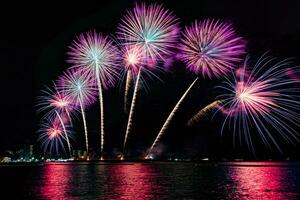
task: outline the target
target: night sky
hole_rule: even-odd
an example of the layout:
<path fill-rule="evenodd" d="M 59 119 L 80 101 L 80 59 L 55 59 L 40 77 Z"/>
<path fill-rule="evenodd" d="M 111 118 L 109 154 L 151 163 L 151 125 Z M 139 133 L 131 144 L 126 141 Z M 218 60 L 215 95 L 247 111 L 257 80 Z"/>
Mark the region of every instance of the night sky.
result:
<path fill-rule="evenodd" d="M 68 46 L 78 34 L 90 30 L 95 30 L 107 34 L 114 34 L 120 18 L 128 9 L 133 7 L 135 1 L 117 1 L 111 0 L 106 3 L 98 0 L 98 4 L 86 1 L 67 5 L 48 3 L 32 6 L 2 6 L 1 17 L 1 35 L 0 39 L 2 106 L 1 119 L 0 146 L 1 150 L 22 148 L 25 143 L 36 143 L 38 123 L 41 116 L 36 113 L 35 103 L 41 89 L 55 79 L 70 65 L 66 63 Z M 156 1 L 147 1 L 148 2 L 161 2 L 179 18 L 181 27 L 188 25 L 195 19 L 214 18 L 232 22 L 238 34 L 247 40 L 247 51 L 251 55 L 258 56 L 265 52 L 270 50 L 270 54 L 282 58 L 295 58 L 295 63 L 300 65 L 300 25 L 299 18 L 300 2 L 267 0 L 263 1 L 214 1 L 210 0 L 192 1 Z M 217 115 L 212 121 L 209 115 L 192 128 L 187 128 L 184 123 L 198 110 L 214 100 L 217 94 L 215 88 L 222 80 L 201 79 L 191 91 L 159 144 L 163 157 L 176 154 L 191 157 L 231 157 L 252 156 L 245 145 L 233 147 L 232 140 L 232 135 L 228 129 L 222 138 L 220 134 L 222 117 Z M 177 61 L 171 68 L 170 72 L 158 74 L 163 81 L 152 80 L 148 81 L 149 90 L 141 90 L 138 97 L 133 129 L 129 137 L 128 150 L 129 155 L 141 155 L 146 148 L 150 146 L 164 121 L 177 101 L 196 76 L 186 71 L 183 63 Z M 123 113 L 123 91 L 124 85 L 120 85 L 105 92 L 104 101 L 105 106 L 106 138 L 105 151 L 109 153 L 120 151 L 121 149 L 127 121 L 127 117 Z M 281 155 L 275 150 L 269 150 L 263 147 L 259 139 L 255 139 L 256 158 L 282 158 L 287 157 L 296 158 L 300 148 L 300 144 L 290 145 L 279 139 L 279 143 L 283 148 L 285 154 Z M 99 110 L 98 103 L 87 111 L 87 119 L 91 146 L 96 149 L 100 147 L 99 126 Z M 75 149 L 84 149 L 82 123 L 77 119 L 75 129 L 76 141 L 72 143 Z"/>

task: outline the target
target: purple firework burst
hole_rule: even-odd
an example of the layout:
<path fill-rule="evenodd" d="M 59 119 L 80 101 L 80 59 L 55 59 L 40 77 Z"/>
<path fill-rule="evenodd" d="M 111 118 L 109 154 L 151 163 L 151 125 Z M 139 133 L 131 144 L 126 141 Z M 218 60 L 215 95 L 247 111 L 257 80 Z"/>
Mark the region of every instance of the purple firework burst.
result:
<path fill-rule="evenodd" d="M 188 69 L 193 72 L 197 74 L 201 74 L 210 78 L 214 77 L 219 77 L 227 73 L 231 70 L 235 68 L 235 63 L 241 61 L 241 57 L 245 52 L 245 42 L 241 37 L 237 36 L 231 24 L 218 21 L 219 20 L 204 20 L 202 21 L 196 21 L 190 26 L 185 28 L 181 41 L 179 59 L 186 63 Z"/>
<path fill-rule="evenodd" d="M 84 106 L 89 106 L 96 102 L 96 98 L 97 90 L 95 86 L 94 82 L 89 74 L 84 73 L 83 70 L 68 69 L 61 77 L 60 75 L 57 86 L 60 90 L 64 91 L 64 92 L 73 103 L 74 105 L 79 106 L 81 102 Z"/>
<path fill-rule="evenodd" d="M 102 87 L 106 88 L 114 85 L 116 80 L 119 76 L 119 50 L 114 46 L 112 41 L 107 36 L 103 36 L 101 33 L 97 33 L 94 31 L 81 34 L 70 46 L 69 58 L 68 62 L 74 65 L 73 68 L 79 68 L 90 75 L 95 81 L 99 81 Z"/>

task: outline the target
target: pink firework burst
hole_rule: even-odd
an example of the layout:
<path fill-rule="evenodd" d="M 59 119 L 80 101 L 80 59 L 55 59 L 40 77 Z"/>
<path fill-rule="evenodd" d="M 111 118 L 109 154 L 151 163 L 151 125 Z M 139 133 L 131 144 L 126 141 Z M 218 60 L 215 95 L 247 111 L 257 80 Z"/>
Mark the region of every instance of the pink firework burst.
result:
<path fill-rule="evenodd" d="M 291 68 L 298 72 L 300 67 L 292 67 L 292 64 L 286 60 L 277 62 L 267 56 L 263 56 L 254 64 L 247 59 L 245 60 L 243 68 L 238 69 L 236 73 L 233 73 L 233 79 L 227 78 L 223 85 L 218 88 L 224 89 L 224 93 L 218 98 L 222 103 L 218 110 L 222 112 L 226 117 L 222 127 L 222 133 L 226 123 L 233 124 L 233 134 L 239 136 L 240 143 L 242 143 L 242 135 L 244 135 L 245 141 L 252 152 L 254 152 L 254 148 L 252 142 L 252 133 L 257 132 L 266 146 L 271 147 L 270 141 L 275 145 L 278 150 L 281 150 L 273 134 L 279 133 L 279 136 L 283 138 L 289 142 L 293 143 L 293 140 L 299 141 L 299 136 L 296 127 L 299 127 L 300 121 L 299 80 L 289 78 L 287 71 Z M 235 136 L 234 137 L 234 144 L 235 142 Z"/>
<path fill-rule="evenodd" d="M 144 3 L 140 4 L 136 4 L 132 11 L 127 11 L 126 15 L 121 19 L 121 22 L 118 27 L 118 38 L 122 41 L 124 41 L 125 45 L 135 45 L 140 46 L 143 54 L 150 62 L 158 60 L 163 60 L 173 54 L 173 50 L 175 47 L 179 32 L 178 21 L 176 17 L 169 10 L 165 9 L 162 5 L 154 4 L 147 5 Z"/>
<path fill-rule="evenodd" d="M 179 47 L 180 53 L 178 57 L 186 64 L 188 69 L 193 72 L 197 74 L 201 74 L 210 78 L 214 77 L 219 77 L 227 73 L 235 67 L 236 62 L 241 61 L 241 57 L 245 52 L 245 42 L 241 37 L 237 36 L 231 24 L 222 22 L 215 20 L 204 20 L 202 21 L 196 21 L 190 26 L 185 28 L 181 41 L 181 45 Z"/>
<path fill-rule="evenodd" d="M 37 140 L 41 142 L 41 146 L 44 151 L 45 154 L 48 150 L 48 152 L 53 153 L 53 152 L 57 154 L 59 153 L 61 149 L 65 152 L 65 142 L 68 142 L 66 136 L 67 133 L 68 137 L 72 138 L 71 135 L 71 131 L 70 133 L 69 128 L 67 125 L 64 129 L 58 118 L 53 118 L 47 117 L 41 122 L 41 126 L 39 130 L 38 129 L 39 136 Z M 66 134 L 64 132 L 66 131 Z"/>
<path fill-rule="evenodd" d="M 122 61 L 122 65 L 124 66 L 124 70 L 122 71 L 126 72 L 130 71 L 133 75 L 137 76 L 138 72 L 141 67 L 145 66 L 145 58 L 143 55 L 141 47 L 137 45 L 125 45 L 121 47 Z"/>
<path fill-rule="evenodd" d="M 71 100 L 69 94 L 68 96 L 64 90 L 59 90 L 54 83 L 53 88 L 48 87 L 47 86 L 45 90 L 42 90 L 43 95 L 38 97 L 38 101 L 37 106 L 39 107 L 37 111 L 40 112 L 46 111 L 47 112 L 45 116 L 46 117 L 52 117 L 57 115 L 56 112 L 61 115 L 65 115 L 65 113 L 68 117 L 70 121 L 71 119 L 70 113 L 74 113 L 73 114 L 76 112 L 76 108 Z"/>
<path fill-rule="evenodd" d="M 280 95 L 278 92 L 265 90 L 266 88 L 270 87 L 270 83 L 268 79 L 264 81 L 256 81 L 250 84 L 245 81 L 240 81 L 236 83 L 235 93 L 237 102 L 237 109 L 245 113 L 249 112 L 254 114 L 257 115 L 260 113 L 269 113 L 271 108 L 276 105 L 272 97 L 275 97 Z"/>

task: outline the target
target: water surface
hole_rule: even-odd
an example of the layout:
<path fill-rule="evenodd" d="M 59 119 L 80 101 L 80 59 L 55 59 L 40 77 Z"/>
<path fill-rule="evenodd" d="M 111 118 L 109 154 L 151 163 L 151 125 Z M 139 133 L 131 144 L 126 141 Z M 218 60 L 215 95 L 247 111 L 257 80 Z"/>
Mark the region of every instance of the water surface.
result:
<path fill-rule="evenodd" d="M 300 199 L 300 166 L 298 163 L 252 162 L 219 163 L 216 165 L 205 165 L 194 163 L 167 162 L 151 163 L 86 163 L 47 163 L 43 165 L 23 166 L 0 166 L 1 196 L 5 195 L 9 195 L 7 199 L 63 199 L 67 200 L 80 199 L 133 199 L 137 200 L 148 199 L 264 199 Z"/>

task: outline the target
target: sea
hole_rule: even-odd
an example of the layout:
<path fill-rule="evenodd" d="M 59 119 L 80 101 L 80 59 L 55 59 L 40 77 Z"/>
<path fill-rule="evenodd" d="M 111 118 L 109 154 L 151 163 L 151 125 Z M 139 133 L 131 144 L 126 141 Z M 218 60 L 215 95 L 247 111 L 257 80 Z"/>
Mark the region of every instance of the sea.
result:
<path fill-rule="evenodd" d="M 179 162 L 77 162 L 44 162 L 46 163 L 26 164 L 0 164 L 0 179 L 1 183 L 0 192 L 0 200 L 18 199 L 22 200 L 27 199 L 71 200 L 124 199 L 142 200 L 147 199 L 201 199 L 208 200 L 213 199 L 246 200 L 261 200 L 265 199 L 272 200 L 285 200 L 300 199 L 300 162 L 217 162 L 215 163 Z"/>

